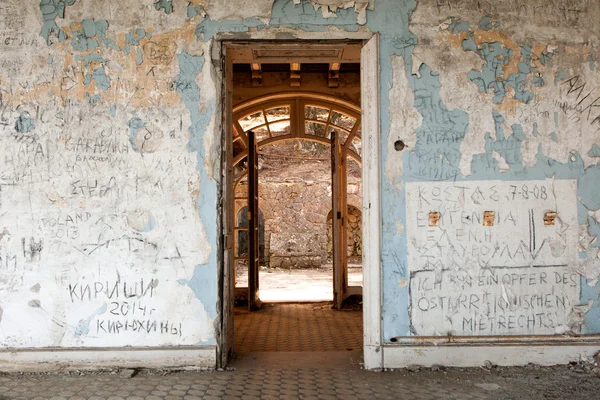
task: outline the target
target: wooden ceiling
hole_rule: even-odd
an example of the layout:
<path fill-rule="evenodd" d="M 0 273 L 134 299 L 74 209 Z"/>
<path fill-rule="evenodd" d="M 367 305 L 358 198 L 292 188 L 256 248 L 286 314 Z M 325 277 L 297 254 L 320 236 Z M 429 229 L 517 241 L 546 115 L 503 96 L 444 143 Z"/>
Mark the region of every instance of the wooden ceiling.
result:
<path fill-rule="evenodd" d="M 338 86 L 340 72 L 352 71 L 354 72 L 360 69 L 360 51 L 363 43 L 357 41 L 347 42 L 329 42 L 325 43 L 318 41 L 288 42 L 252 42 L 227 44 L 227 57 L 234 67 L 234 72 L 247 72 L 251 73 L 254 86 L 262 86 L 262 72 L 275 72 L 290 71 L 290 86 L 298 88 L 301 84 L 301 72 L 323 72 L 328 73 L 328 86 L 334 88 Z"/>

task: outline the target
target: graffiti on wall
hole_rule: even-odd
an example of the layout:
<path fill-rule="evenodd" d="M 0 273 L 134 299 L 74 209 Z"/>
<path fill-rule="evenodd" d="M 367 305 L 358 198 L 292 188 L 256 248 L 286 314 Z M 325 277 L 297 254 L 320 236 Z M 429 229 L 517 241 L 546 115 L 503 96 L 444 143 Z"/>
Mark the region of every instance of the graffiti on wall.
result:
<path fill-rule="evenodd" d="M 180 92 L 190 89 L 203 64 L 201 55 L 187 63 L 177 63 L 178 45 L 192 42 L 195 25 L 185 22 L 185 10 L 179 10 L 177 28 L 162 29 L 159 19 L 170 3 L 148 15 L 143 29 L 131 21 L 142 9 L 131 10 L 126 18 L 107 18 L 124 5 L 109 1 L 96 7 L 90 2 L 70 0 L 44 0 L 25 4 L 11 0 L 0 6 L 0 347 L 152 346 L 214 343 L 216 271 L 209 263 L 212 248 L 198 210 L 200 179 L 197 150 L 187 147 L 192 139 L 190 111 L 181 99 Z M 202 192 L 206 195 L 216 183 L 207 181 Z M 202 55 L 202 45 L 194 50 Z M 186 78 L 189 69 L 196 73 Z"/>
<path fill-rule="evenodd" d="M 538 181 L 484 181 L 445 183 L 411 183 L 407 185 L 407 205 L 408 257 L 410 269 L 411 321 L 415 334 L 429 336 L 520 335 L 561 333 L 567 327 L 572 327 L 571 315 L 574 307 L 579 304 L 580 282 L 578 273 L 572 268 L 577 264 L 576 241 L 577 235 L 576 180 L 542 180 Z"/>

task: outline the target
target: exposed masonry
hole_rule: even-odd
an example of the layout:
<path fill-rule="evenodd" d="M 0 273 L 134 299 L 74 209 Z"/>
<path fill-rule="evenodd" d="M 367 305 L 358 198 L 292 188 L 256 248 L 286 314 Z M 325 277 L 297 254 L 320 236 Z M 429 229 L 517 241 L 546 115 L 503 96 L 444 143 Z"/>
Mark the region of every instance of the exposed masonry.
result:
<path fill-rule="evenodd" d="M 382 230 L 382 265 L 383 341 L 417 335 L 572 335 L 600 333 L 598 282 L 600 274 L 600 165 L 600 77 L 597 69 L 600 3 L 589 0 L 499 0 L 495 2 L 420 0 L 336 1 L 330 0 L 187 1 L 47 0 L 33 3 L 8 0 L 0 5 L 0 305 L 0 345 L 13 348 L 213 345 L 218 331 L 217 287 L 221 137 L 221 76 L 217 38 L 294 38 L 306 33 L 329 39 L 342 39 L 355 32 L 380 34 L 382 161 Z M 96 282 L 126 288 L 127 296 L 109 298 L 105 288 L 96 292 Z M 144 288 L 132 293 L 129 286 L 144 279 Z M 429 227 L 429 213 L 437 213 L 437 223 Z M 398 139 L 407 144 L 403 151 L 394 149 Z M 148 298 L 147 282 L 158 282 Z"/>
<path fill-rule="evenodd" d="M 289 179 L 284 174 L 294 168 L 292 164 L 284 168 L 280 176 L 259 183 L 259 206 L 261 211 L 263 227 L 261 231 L 262 238 L 260 247 L 264 258 L 264 266 L 275 268 L 318 268 L 331 261 L 332 252 L 331 211 L 331 186 L 327 179 L 306 181 L 299 179 Z M 361 186 L 359 181 L 350 183 L 348 201 L 348 256 L 357 258 L 362 255 L 361 227 Z M 247 227 L 246 206 L 240 203 L 236 209 L 239 226 Z M 244 233 L 239 235 L 237 250 L 240 256 L 247 255 L 247 237 Z M 242 195 L 246 189 L 245 185 L 239 185 L 238 194 Z"/>

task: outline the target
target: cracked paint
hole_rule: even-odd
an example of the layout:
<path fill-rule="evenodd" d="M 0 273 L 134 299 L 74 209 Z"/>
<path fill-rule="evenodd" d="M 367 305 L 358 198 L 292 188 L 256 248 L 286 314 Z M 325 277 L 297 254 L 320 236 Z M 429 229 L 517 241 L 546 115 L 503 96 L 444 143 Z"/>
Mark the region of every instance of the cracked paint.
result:
<path fill-rule="evenodd" d="M 173 13 L 173 5 L 172 0 L 159 0 L 154 3 L 154 5 L 155 9 L 161 11 L 159 10 L 163 10 L 166 14 L 169 14 Z"/>
<path fill-rule="evenodd" d="M 64 41 L 67 37 L 64 31 L 57 26 L 56 18 L 65 18 L 65 11 L 66 7 L 71 6 L 77 1 L 75 0 L 40 0 L 39 8 L 43 16 L 43 26 L 40 34 L 49 46 L 51 42 L 50 35 L 54 32 L 59 41 Z"/>
<path fill-rule="evenodd" d="M 193 56 L 183 51 L 178 57 L 180 72 L 175 81 L 175 85 L 190 113 L 191 122 L 190 131 L 190 141 L 188 145 L 188 150 L 196 152 L 201 176 L 200 184 L 204 183 L 197 201 L 200 215 L 206 225 L 205 229 L 211 243 L 216 243 L 216 215 L 215 210 L 217 205 L 216 182 L 210 178 L 205 168 L 202 168 L 206 153 L 202 143 L 202 138 L 210 121 L 214 107 L 214 103 L 201 113 L 198 109 L 198 103 L 200 99 L 200 89 L 196 82 L 196 77 L 202 70 L 204 63 L 204 56 Z M 195 266 L 192 279 L 183 282 L 193 290 L 197 297 L 207 308 L 208 313 L 212 318 L 216 318 L 216 282 L 214 278 L 216 274 L 216 253 L 213 248 L 210 252 L 209 263 Z"/>
<path fill-rule="evenodd" d="M 533 98 L 533 92 L 527 89 L 528 84 L 537 87 L 543 87 L 545 83 L 535 64 L 545 65 L 552 57 L 553 53 L 549 52 L 538 46 L 534 55 L 534 49 L 528 45 L 519 46 L 500 30 L 500 23 L 490 24 L 489 17 L 484 16 L 479 24 L 480 30 L 472 30 L 467 22 L 453 19 L 447 29 L 454 35 L 459 35 L 460 39 L 456 41 L 466 51 L 472 51 L 479 55 L 485 62 L 481 71 L 473 70 L 468 73 L 469 80 L 476 84 L 480 92 L 486 93 L 493 92 L 494 96 L 493 100 L 495 104 L 502 104 L 507 94 L 511 94 L 515 100 L 528 104 Z M 481 29 L 482 24 L 485 29 Z M 535 59 L 531 57 L 535 55 Z"/>
<path fill-rule="evenodd" d="M 0 256 L 17 274 L 0 270 L 1 324 L 16 331 L 0 334 L 1 344 L 16 347 L 214 345 L 217 316 L 217 265 L 220 162 L 221 80 L 218 60 L 211 60 L 217 37 L 294 38 L 308 33 L 322 39 L 346 39 L 350 33 L 377 32 L 380 36 L 382 160 L 382 340 L 420 334 L 416 325 L 415 264 L 407 255 L 418 231 L 411 223 L 409 186 L 481 188 L 456 203 L 457 210 L 469 201 L 482 209 L 478 214 L 459 217 L 478 221 L 474 232 L 490 232 L 510 223 L 504 207 L 520 195 L 526 219 L 549 238 L 543 245 L 532 240 L 505 255 L 533 254 L 542 246 L 546 258 L 573 256 L 559 282 L 571 307 L 554 323 L 541 319 L 526 334 L 600 333 L 598 237 L 600 233 L 597 198 L 600 115 L 598 111 L 598 50 L 591 44 L 598 33 L 598 5 L 587 2 L 576 13 L 561 9 L 559 0 L 534 0 L 522 8 L 503 0 L 471 7 L 467 2 L 404 1 L 330 0 L 261 0 L 247 4 L 242 2 L 146 0 L 134 5 L 115 0 L 41 0 L 38 6 L 27 6 L 23 22 L 9 27 L 1 14 L 0 125 L 3 167 L 10 184 L 2 187 L 2 203 L 17 215 L 4 229 L 15 239 L 3 238 Z M 128 309 L 106 289 L 125 284 L 151 316 L 124 333 L 122 314 Z M 449 212 L 434 205 L 423 211 L 424 228 L 439 232 L 448 225 Z M 529 289 L 522 284 L 502 283 L 498 290 L 498 302 L 522 302 Z M 516 188 L 496 210 L 485 203 L 500 185 Z M 449 274 L 432 267 L 432 282 L 440 285 Z M 42 288 L 30 306 L 30 289 L 41 282 Z M 399 152 L 394 144 L 400 139 L 406 144 Z M 436 328 L 433 334 L 445 336 L 449 332 Z M 112 300 L 119 304 L 119 311 L 110 308 Z M 489 189 L 487 200 L 482 198 L 484 187 Z"/>
<path fill-rule="evenodd" d="M 35 123 L 33 119 L 30 116 L 28 112 L 24 111 L 20 115 L 15 124 L 15 130 L 20 133 L 27 133 L 31 131 L 35 128 Z"/>
<path fill-rule="evenodd" d="M 404 72 L 405 66 L 403 59 L 398 56 L 392 56 L 392 66 L 394 73 L 393 80 L 393 84 L 389 94 L 390 99 L 389 112 L 393 116 L 390 128 L 390 134 L 388 138 L 388 151 L 385 171 L 386 177 L 390 183 L 399 193 L 402 188 L 403 184 L 403 159 L 408 151 L 414 148 L 417 141 L 416 136 L 416 130 L 422 121 L 421 115 L 414 106 L 414 99 L 411 93 L 411 88 Z M 405 144 L 405 148 L 401 151 L 395 151 L 393 143 L 397 140 L 402 140 Z"/>
<path fill-rule="evenodd" d="M 360 25 L 365 25 L 367 17 L 367 10 L 374 10 L 374 0 L 312 0 L 308 0 L 316 10 L 321 9 L 324 18 L 334 18 L 338 9 L 344 9 L 353 8 L 357 14 L 357 23 Z M 294 0 L 294 4 L 301 4 L 303 0 Z"/>

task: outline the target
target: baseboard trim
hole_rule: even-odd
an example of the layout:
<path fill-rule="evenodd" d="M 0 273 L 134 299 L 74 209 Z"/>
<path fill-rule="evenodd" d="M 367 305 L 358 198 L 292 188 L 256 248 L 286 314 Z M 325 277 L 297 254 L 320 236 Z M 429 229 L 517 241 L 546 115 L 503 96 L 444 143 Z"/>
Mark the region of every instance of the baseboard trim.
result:
<path fill-rule="evenodd" d="M 0 372 L 54 372 L 78 370 L 96 370 L 120 368 L 162 368 L 173 369 L 184 368 L 213 369 L 216 364 L 216 346 L 200 346 L 196 347 L 150 348 L 116 348 L 104 349 L 74 348 L 38 349 L 6 349 L 0 350 Z"/>
<path fill-rule="evenodd" d="M 427 345 L 389 345 L 383 346 L 383 362 L 384 368 L 403 368 L 413 365 L 428 367 L 435 365 L 440 365 L 452 367 L 475 367 L 484 365 L 486 360 L 500 366 L 517 366 L 526 365 L 530 363 L 544 366 L 565 364 L 580 360 L 584 357 L 591 357 L 600 351 L 600 341 L 589 342 L 559 343 L 554 344 L 530 342 L 519 344 L 513 343 L 504 343 L 484 344 L 478 343 L 448 346 L 444 345 L 431 346 Z"/>
<path fill-rule="evenodd" d="M 365 345 L 363 354 L 364 360 L 364 368 L 369 370 L 380 369 L 383 367 L 383 349 L 381 346 Z"/>

